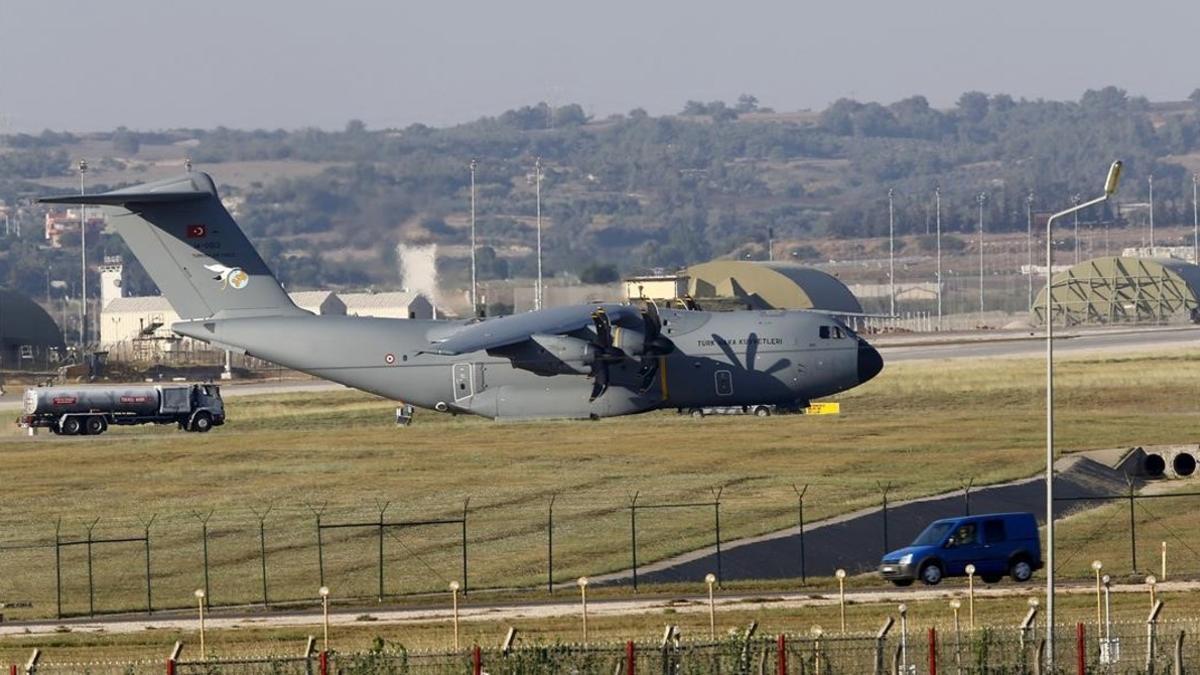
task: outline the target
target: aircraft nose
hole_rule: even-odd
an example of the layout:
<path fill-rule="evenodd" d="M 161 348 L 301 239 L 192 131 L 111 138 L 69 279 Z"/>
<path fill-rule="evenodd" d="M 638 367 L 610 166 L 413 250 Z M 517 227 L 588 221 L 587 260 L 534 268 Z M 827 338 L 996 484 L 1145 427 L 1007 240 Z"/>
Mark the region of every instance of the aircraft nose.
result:
<path fill-rule="evenodd" d="M 858 378 L 860 383 L 864 383 L 875 377 L 883 368 L 883 360 L 879 352 L 866 341 L 860 338 L 858 347 L 857 362 Z"/>

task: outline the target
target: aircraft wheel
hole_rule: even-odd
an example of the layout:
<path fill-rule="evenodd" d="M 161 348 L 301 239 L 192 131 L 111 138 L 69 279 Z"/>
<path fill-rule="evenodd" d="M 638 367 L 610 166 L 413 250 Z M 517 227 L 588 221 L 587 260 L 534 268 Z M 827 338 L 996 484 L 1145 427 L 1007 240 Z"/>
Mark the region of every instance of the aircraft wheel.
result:
<path fill-rule="evenodd" d="M 771 410 L 766 406 L 757 406 L 754 410 L 755 416 L 760 417 L 767 417 L 771 415 Z"/>
<path fill-rule="evenodd" d="M 86 434 L 91 435 L 97 435 L 101 434 L 106 430 L 107 426 L 106 422 L 102 416 L 89 416 L 84 425 Z"/>
<path fill-rule="evenodd" d="M 60 424 L 62 434 L 67 435 L 76 435 L 80 433 L 82 429 L 82 424 L 77 417 L 72 416 L 67 418 Z"/>
<path fill-rule="evenodd" d="M 704 417 L 704 411 L 698 408 L 693 408 L 690 412 L 691 417 L 698 419 Z"/>

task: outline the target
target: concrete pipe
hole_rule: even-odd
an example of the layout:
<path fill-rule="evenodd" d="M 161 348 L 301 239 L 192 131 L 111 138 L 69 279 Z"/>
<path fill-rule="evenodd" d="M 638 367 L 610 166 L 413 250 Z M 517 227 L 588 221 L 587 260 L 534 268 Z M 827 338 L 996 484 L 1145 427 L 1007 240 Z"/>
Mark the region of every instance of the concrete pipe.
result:
<path fill-rule="evenodd" d="M 1182 452 L 1175 455 L 1172 461 L 1172 468 L 1175 474 L 1180 477 L 1187 477 L 1193 475 L 1197 468 L 1197 459 L 1191 454 L 1186 452 Z"/>
<path fill-rule="evenodd" d="M 1166 462 L 1162 455 L 1155 453 L 1147 453 L 1143 462 L 1143 467 L 1144 471 L 1147 476 L 1156 478 L 1164 475 L 1166 468 Z"/>

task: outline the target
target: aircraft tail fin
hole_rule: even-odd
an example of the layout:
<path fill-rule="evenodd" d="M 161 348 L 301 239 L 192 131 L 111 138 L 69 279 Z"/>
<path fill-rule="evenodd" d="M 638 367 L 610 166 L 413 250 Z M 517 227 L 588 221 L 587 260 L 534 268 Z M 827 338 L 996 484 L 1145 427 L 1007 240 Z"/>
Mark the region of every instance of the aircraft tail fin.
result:
<path fill-rule="evenodd" d="M 303 313 L 291 300 L 221 202 L 212 178 L 204 172 L 190 172 L 180 176 L 95 195 L 65 195 L 39 200 L 46 203 L 101 205 L 114 226 L 172 306 L 182 319 L 260 316 Z"/>

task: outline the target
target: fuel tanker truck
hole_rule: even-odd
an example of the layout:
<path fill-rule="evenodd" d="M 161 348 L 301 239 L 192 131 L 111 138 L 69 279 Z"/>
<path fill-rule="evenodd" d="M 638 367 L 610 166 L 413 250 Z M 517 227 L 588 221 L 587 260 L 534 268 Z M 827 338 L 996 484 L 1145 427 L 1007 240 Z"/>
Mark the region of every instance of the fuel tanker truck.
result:
<path fill-rule="evenodd" d="M 94 435 L 103 433 L 111 425 L 160 424 L 176 424 L 183 430 L 203 433 L 225 422 L 225 412 L 219 386 L 211 384 L 158 384 L 136 385 L 129 384 L 106 386 L 71 386 L 31 388 L 24 392 L 22 416 L 17 421 L 22 427 L 47 428 L 59 435 Z"/>

